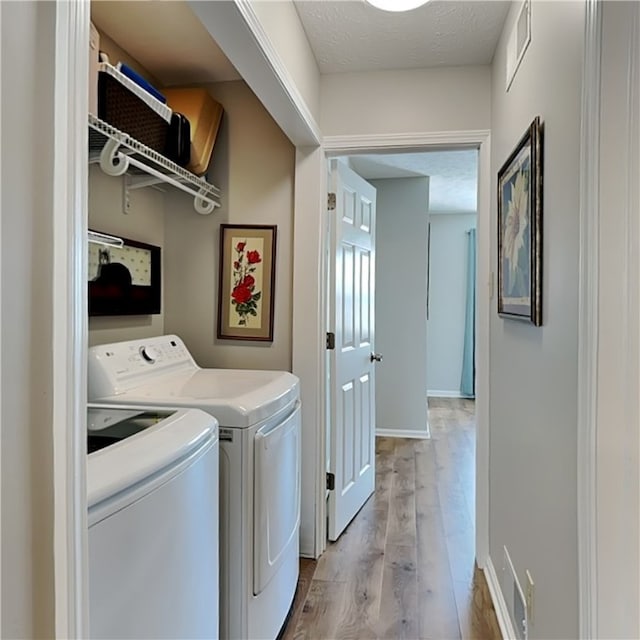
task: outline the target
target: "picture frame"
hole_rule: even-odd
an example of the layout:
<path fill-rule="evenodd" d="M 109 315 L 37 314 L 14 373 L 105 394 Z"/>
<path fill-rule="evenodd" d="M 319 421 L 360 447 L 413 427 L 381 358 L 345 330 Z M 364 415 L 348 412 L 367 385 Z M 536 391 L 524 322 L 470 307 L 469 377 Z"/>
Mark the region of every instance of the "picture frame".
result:
<path fill-rule="evenodd" d="M 220 227 L 220 253 L 217 337 L 221 339 L 246 340 L 272 342 L 274 329 L 274 311 L 276 248 L 277 225 L 245 225 L 223 224 Z"/>
<path fill-rule="evenodd" d="M 542 326 L 542 306 L 543 182 L 543 129 L 538 116 L 532 122 L 498 173 L 497 186 L 498 190 L 497 209 L 498 263 L 497 267 L 498 279 L 497 296 L 498 314 L 503 317 L 527 321 L 537 326 Z"/>
<path fill-rule="evenodd" d="M 109 238 L 119 241 L 117 245 L 100 242 L 90 241 L 88 245 L 88 313 L 89 317 L 100 316 L 117 316 L 152 315 L 161 313 L 161 247 L 128 238 L 111 236 L 98 231 L 90 231 L 90 236 Z"/>

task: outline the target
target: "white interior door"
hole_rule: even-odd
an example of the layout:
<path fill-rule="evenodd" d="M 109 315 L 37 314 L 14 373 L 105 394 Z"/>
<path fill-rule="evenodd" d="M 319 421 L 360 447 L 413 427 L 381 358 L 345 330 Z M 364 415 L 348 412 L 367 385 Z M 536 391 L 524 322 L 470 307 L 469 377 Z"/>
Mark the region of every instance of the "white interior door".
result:
<path fill-rule="evenodd" d="M 331 264 L 330 293 L 333 307 L 330 320 L 330 330 L 335 336 L 335 348 L 330 353 L 330 386 L 331 390 L 330 411 L 330 469 L 335 478 L 335 486 L 328 498 L 328 538 L 335 541 L 375 489 L 375 381 L 372 359 L 374 348 L 374 276 L 376 189 L 343 164 L 334 160 L 331 165 L 331 190 L 335 195 L 335 210 L 329 213 L 332 221 L 331 238 Z"/>

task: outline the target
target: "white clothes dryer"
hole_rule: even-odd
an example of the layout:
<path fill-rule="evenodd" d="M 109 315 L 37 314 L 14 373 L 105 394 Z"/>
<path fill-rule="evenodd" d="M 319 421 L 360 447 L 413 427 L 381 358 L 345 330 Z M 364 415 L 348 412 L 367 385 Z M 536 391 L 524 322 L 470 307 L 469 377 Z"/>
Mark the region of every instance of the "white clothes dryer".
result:
<path fill-rule="evenodd" d="M 89 405 L 87 414 L 88 438 L 87 483 L 88 492 L 89 600 L 89 634 L 92 639 L 137 639 L 217 638 L 219 628 L 218 607 L 219 578 L 218 555 L 218 426 L 216 420 L 204 412 L 190 409 L 164 410 Z"/>
<path fill-rule="evenodd" d="M 154 338 L 97 346 L 89 350 L 88 376 L 90 400 L 105 403 L 198 408 L 216 417 L 220 425 L 220 638 L 234 640 L 274 640 L 280 631 L 293 601 L 297 584 L 299 563 L 300 485 L 300 406 L 298 378 L 289 372 L 224 369 L 206 369 L 198 366 L 180 338 L 173 334 Z"/>

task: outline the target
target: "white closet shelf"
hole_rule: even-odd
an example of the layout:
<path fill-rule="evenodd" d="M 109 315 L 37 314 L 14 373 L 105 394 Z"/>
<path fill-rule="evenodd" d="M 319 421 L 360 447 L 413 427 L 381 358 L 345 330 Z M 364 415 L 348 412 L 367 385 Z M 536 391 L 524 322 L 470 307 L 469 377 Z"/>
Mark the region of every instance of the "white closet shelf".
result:
<path fill-rule="evenodd" d="M 134 138 L 89 113 L 89 163 L 98 163 L 105 173 L 112 176 L 125 176 L 123 204 L 124 211 L 128 212 L 129 201 L 128 190 L 164 184 L 172 186 L 194 196 L 194 209 L 201 214 L 210 214 L 219 204 L 220 189 L 176 164 L 154 150 L 144 145 Z"/>

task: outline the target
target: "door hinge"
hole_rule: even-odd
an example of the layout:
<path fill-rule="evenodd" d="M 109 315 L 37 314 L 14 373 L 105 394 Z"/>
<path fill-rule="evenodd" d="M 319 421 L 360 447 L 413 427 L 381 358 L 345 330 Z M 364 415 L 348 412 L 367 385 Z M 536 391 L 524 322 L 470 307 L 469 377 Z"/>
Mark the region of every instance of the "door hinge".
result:
<path fill-rule="evenodd" d="M 335 334 L 332 332 L 327 332 L 326 337 L 326 349 L 329 350 L 334 350 L 335 348 Z"/>
<path fill-rule="evenodd" d="M 326 474 L 326 489 L 331 491 L 335 490 L 335 474 L 328 472 Z"/>
<path fill-rule="evenodd" d="M 327 206 L 329 211 L 332 211 L 336 209 L 336 194 L 331 192 L 329 193 L 328 194 L 328 202 Z"/>

